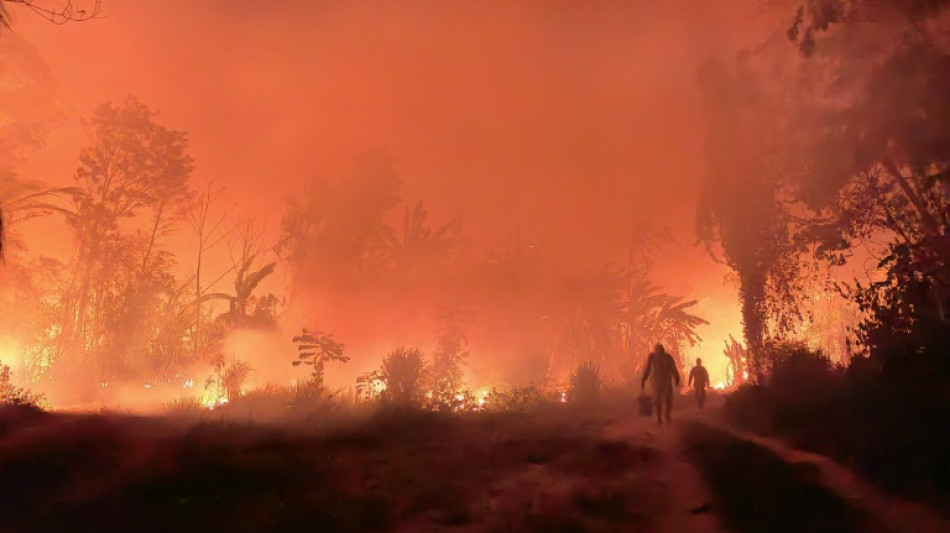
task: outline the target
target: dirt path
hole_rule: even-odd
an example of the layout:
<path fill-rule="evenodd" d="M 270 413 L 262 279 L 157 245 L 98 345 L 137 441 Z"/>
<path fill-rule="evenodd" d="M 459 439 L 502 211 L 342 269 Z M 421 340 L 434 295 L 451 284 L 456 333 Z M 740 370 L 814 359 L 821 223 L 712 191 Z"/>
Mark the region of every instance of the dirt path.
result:
<path fill-rule="evenodd" d="M 606 438 L 627 440 L 656 449 L 658 458 L 657 471 L 654 475 L 662 487 L 667 500 L 663 510 L 656 518 L 654 530 L 660 532 L 704 533 L 725 530 L 721 527 L 719 518 L 712 512 L 712 498 L 695 468 L 689 463 L 680 451 L 680 430 L 681 422 L 677 421 L 673 426 L 658 426 L 652 418 L 631 418 L 620 420 L 605 429 Z"/>
<path fill-rule="evenodd" d="M 531 446 L 525 462 L 485 484 L 486 491 L 472 502 L 470 521 L 450 527 L 426 517 L 403 524 L 402 531 L 563 531 L 629 531 L 703 533 L 724 531 L 737 532 L 909 532 L 920 533 L 950 531 L 948 525 L 927 509 L 884 497 L 826 458 L 784 447 L 778 442 L 739 433 L 716 421 L 714 415 L 686 408 L 678 410 L 673 426 L 657 426 L 654 419 L 622 416 L 587 432 L 560 433 L 555 439 L 530 437 Z M 507 437 L 491 446 L 518 447 L 522 441 Z"/>
<path fill-rule="evenodd" d="M 667 501 L 663 511 L 653 522 L 655 531 L 761 531 L 912 532 L 917 533 L 950 531 L 950 522 L 924 506 L 888 497 L 828 458 L 794 449 L 776 440 L 763 438 L 734 430 L 717 421 L 713 414 L 687 408 L 676 411 L 677 419 L 671 427 L 660 427 L 650 418 L 633 418 L 620 420 L 605 429 L 605 437 L 650 446 L 658 451 L 657 472 L 653 474 L 662 484 Z"/>
<path fill-rule="evenodd" d="M 720 424 L 717 428 L 727 431 L 737 438 L 743 439 L 756 444 L 772 452 L 788 463 L 810 473 L 825 487 L 848 502 L 856 508 L 872 517 L 875 522 L 887 530 L 901 532 L 941 532 L 950 531 L 950 520 L 943 518 L 935 511 L 922 505 L 883 494 L 880 490 L 860 479 L 844 467 L 824 456 L 792 448 L 779 440 L 762 437 L 733 429 Z"/>

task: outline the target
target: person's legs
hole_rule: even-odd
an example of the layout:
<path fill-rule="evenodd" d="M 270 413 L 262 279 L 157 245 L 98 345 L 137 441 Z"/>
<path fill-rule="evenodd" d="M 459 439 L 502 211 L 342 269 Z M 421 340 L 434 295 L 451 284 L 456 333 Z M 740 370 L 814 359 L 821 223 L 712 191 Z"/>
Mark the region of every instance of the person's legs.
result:
<path fill-rule="evenodd" d="M 697 390 L 697 400 L 699 409 L 704 409 L 705 398 L 706 394 L 705 393 L 705 387 L 698 387 Z"/>
<path fill-rule="evenodd" d="M 657 417 L 658 424 L 662 424 L 662 396 L 660 393 L 656 393 L 654 397 L 654 405 Z"/>

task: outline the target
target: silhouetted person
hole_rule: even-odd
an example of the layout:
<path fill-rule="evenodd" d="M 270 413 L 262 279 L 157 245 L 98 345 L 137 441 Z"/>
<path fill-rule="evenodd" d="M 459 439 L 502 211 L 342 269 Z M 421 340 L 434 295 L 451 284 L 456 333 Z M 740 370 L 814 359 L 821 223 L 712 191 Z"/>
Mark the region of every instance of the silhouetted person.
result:
<path fill-rule="evenodd" d="M 702 365 L 701 358 L 696 358 L 696 365 L 690 372 L 687 383 L 693 387 L 697 405 L 701 410 L 704 406 L 706 392 L 706 388 L 709 383 L 709 376 L 707 371 Z"/>
<path fill-rule="evenodd" d="M 664 413 L 668 425 L 671 420 L 671 412 L 673 393 L 673 384 L 680 386 L 680 376 L 673 357 L 667 352 L 661 344 L 657 344 L 648 358 L 641 382 L 641 389 L 645 387 L 646 380 L 652 376 L 652 384 L 654 395 L 654 401 L 657 411 L 658 424 L 662 424 L 662 418 Z"/>

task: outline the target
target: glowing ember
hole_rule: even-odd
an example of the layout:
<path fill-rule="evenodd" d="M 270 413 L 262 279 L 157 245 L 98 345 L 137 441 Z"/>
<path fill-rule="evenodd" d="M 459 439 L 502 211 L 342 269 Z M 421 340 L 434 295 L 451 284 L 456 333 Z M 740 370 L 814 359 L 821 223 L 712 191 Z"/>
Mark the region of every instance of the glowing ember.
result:
<path fill-rule="evenodd" d="M 199 400 L 200 404 L 206 408 L 212 410 L 221 405 L 228 403 L 228 399 L 224 396 L 220 396 L 212 390 L 205 390 L 202 394 Z"/>
<path fill-rule="evenodd" d="M 490 393 L 490 388 L 483 388 L 476 391 L 475 396 L 476 394 L 476 402 L 478 408 L 482 408 L 486 403 L 488 397 Z"/>
<path fill-rule="evenodd" d="M 560 403 L 566 403 L 567 401 L 567 397 L 566 392 L 561 392 L 560 395 Z"/>
<path fill-rule="evenodd" d="M 723 382 L 719 381 L 714 384 L 713 387 L 716 390 L 723 390 L 725 389 L 725 385 Z"/>
<path fill-rule="evenodd" d="M 185 381 L 182 386 L 184 388 L 192 388 L 194 384 L 194 381 L 191 379 L 189 379 Z"/>

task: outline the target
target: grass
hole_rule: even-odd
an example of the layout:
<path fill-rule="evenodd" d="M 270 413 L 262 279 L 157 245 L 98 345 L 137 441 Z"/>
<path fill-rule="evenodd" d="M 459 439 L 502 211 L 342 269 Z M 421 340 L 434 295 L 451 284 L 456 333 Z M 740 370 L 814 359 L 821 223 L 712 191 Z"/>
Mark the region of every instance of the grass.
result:
<path fill-rule="evenodd" d="M 726 526 L 736 532 L 804 532 L 809 531 L 868 532 L 881 531 L 877 527 L 845 501 L 821 485 L 813 469 L 788 463 L 764 447 L 735 437 L 725 431 L 694 423 L 685 431 L 685 447 L 687 455 L 701 473 L 713 496 L 713 505 Z"/>
<path fill-rule="evenodd" d="M 872 483 L 893 494 L 925 503 L 946 513 L 950 512 L 950 426 L 942 422 L 950 405 L 950 395 L 943 379 L 929 375 L 912 378 L 889 376 L 868 365 L 866 360 L 856 359 L 849 368 L 835 368 L 821 355 L 798 350 L 775 363 L 770 381 L 764 386 L 744 385 L 727 399 L 725 412 L 730 421 L 742 428 L 762 434 L 780 437 L 795 446 L 830 456 Z"/>
<path fill-rule="evenodd" d="M 568 409 L 547 412 L 542 416 L 520 413 L 470 413 L 462 415 L 402 410 L 377 410 L 319 425 L 293 419 L 264 424 L 179 418 L 153 418 L 100 414 L 57 414 L 19 408 L 0 409 L 0 531 L 209 531 L 374 531 L 464 526 L 481 531 L 508 530 L 507 523 L 521 524 L 521 530 L 611 531 L 619 524 L 646 524 L 644 508 L 657 494 L 642 475 L 654 458 L 649 451 L 624 442 L 604 440 L 598 435 L 609 418 L 580 418 Z M 527 478 L 542 487 L 526 493 L 520 488 Z"/>

